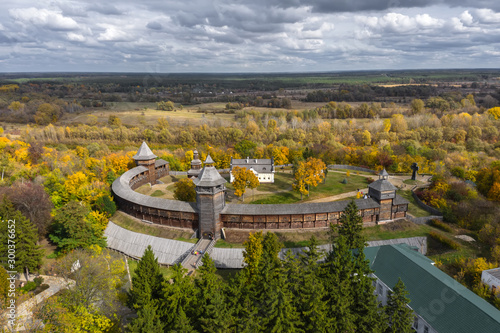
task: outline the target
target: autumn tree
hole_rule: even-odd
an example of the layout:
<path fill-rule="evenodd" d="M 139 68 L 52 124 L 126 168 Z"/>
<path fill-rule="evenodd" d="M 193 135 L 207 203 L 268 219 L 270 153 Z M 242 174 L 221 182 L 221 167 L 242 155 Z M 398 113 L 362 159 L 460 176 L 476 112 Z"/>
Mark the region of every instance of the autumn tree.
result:
<path fill-rule="evenodd" d="M 232 184 L 235 189 L 235 195 L 242 198 L 243 201 L 243 196 L 247 188 L 253 189 L 259 186 L 259 181 L 257 177 L 252 170 L 241 167 L 235 166 L 231 172 L 233 176 L 233 180 Z"/>
<path fill-rule="evenodd" d="M 243 261 L 246 265 L 243 270 L 248 273 L 248 278 L 251 279 L 257 274 L 260 262 L 262 260 L 263 248 L 262 242 L 263 238 L 262 231 L 254 233 L 249 233 L 249 239 L 242 244 L 246 247 L 243 253 Z"/>
<path fill-rule="evenodd" d="M 174 103 L 171 101 L 162 101 L 157 103 L 157 110 L 168 111 L 173 111 L 175 106 L 174 107 Z"/>
<path fill-rule="evenodd" d="M 80 248 L 87 248 L 92 245 L 98 245 L 101 247 L 105 247 L 105 241 L 102 237 L 102 229 L 92 225 L 87 216 L 91 213 L 90 209 L 80 202 L 70 201 L 56 212 L 54 217 L 49 236 L 50 240 L 55 243 L 60 251 L 65 252 Z"/>
<path fill-rule="evenodd" d="M 124 259 L 121 255 L 110 252 L 99 247 L 94 246 L 93 250 L 76 250 L 57 260 L 54 269 L 58 276 L 62 278 L 64 285 L 70 287 L 64 289 L 57 296 L 49 298 L 53 301 L 47 304 L 41 315 L 52 331 L 65 332 L 107 332 L 114 326 L 118 324 L 116 314 L 120 305 L 119 295 L 126 280 L 126 269 Z"/>
<path fill-rule="evenodd" d="M 299 161 L 297 166 L 294 171 L 294 180 L 293 188 L 301 194 L 301 200 L 304 193 L 305 194 L 309 195 L 309 190 L 310 186 L 316 187 L 323 179 L 325 176 L 324 170 L 326 169 L 325 163 L 319 159 L 310 157 L 305 161 Z"/>
<path fill-rule="evenodd" d="M 487 110 L 488 114 L 494 119 L 496 120 L 500 119 L 500 107 L 494 107 Z"/>
<path fill-rule="evenodd" d="M 195 202 L 196 200 L 196 194 L 195 187 L 196 187 L 191 178 L 184 178 L 177 181 L 174 185 L 174 199 L 189 202 Z"/>
<path fill-rule="evenodd" d="M 303 195 L 309 193 L 306 187 L 307 170 L 306 169 L 305 162 L 301 161 L 297 162 L 299 163 L 294 163 L 293 173 L 294 177 L 294 182 L 292 185 L 293 189 L 301 194 L 301 200 L 303 199 Z"/>
<path fill-rule="evenodd" d="M 412 114 L 419 114 L 423 112 L 425 108 L 425 103 L 420 99 L 414 99 L 411 103 L 411 110 Z"/>
<path fill-rule="evenodd" d="M 45 103 L 40 105 L 37 109 L 37 111 L 34 117 L 36 123 L 40 125 L 46 125 L 50 123 L 56 123 L 60 116 L 60 108 L 56 105 L 54 105 L 49 103 Z"/>
<path fill-rule="evenodd" d="M 19 211 L 36 226 L 39 239 L 46 236 L 48 228 L 52 220 L 51 213 L 53 206 L 49 196 L 43 186 L 30 182 L 16 182 L 10 187 L 5 189 L 5 193 L 14 206 Z"/>

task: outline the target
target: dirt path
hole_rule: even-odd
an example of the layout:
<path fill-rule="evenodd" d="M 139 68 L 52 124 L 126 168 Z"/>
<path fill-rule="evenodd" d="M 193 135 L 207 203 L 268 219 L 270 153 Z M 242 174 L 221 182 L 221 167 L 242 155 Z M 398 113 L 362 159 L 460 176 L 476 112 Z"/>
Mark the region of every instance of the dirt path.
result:
<path fill-rule="evenodd" d="M 405 184 L 404 181 L 411 179 L 411 176 L 389 176 L 389 181 L 395 186 L 403 190 L 407 190 L 412 189 L 414 185 Z M 356 196 L 358 192 L 356 191 L 352 191 L 337 195 L 326 197 L 308 201 L 309 202 L 327 202 L 341 200 L 347 198 Z M 430 180 L 431 176 L 427 175 L 417 175 L 417 180 L 422 184 L 427 184 Z M 367 178 L 373 178 L 376 176 L 370 175 L 364 175 L 360 174 L 358 175 Z M 345 174 L 347 172 L 341 171 L 331 170 L 328 172 L 332 172 Z M 364 188 L 359 190 L 363 193 L 368 193 L 368 188 Z"/>

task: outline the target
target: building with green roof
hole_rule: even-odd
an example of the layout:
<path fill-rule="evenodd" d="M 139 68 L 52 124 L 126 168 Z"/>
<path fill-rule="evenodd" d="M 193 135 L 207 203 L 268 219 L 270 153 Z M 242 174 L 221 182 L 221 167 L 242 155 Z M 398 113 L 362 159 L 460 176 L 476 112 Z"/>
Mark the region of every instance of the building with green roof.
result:
<path fill-rule="evenodd" d="M 386 306 L 388 293 L 397 282 L 400 277 L 409 292 L 410 301 L 409 306 L 415 313 L 414 330 L 419 333 L 429 333 L 433 332 L 446 333 L 487 333 L 500 332 L 500 311 L 445 273 L 433 265 L 432 261 L 405 244 L 396 244 L 365 248 L 365 253 L 376 278 L 376 291 L 380 302 Z"/>

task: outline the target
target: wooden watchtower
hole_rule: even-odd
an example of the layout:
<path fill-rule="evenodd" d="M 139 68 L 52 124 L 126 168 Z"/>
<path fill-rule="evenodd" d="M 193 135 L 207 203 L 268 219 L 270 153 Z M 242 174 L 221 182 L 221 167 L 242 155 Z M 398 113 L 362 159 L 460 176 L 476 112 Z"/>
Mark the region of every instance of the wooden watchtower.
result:
<path fill-rule="evenodd" d="M 389 175 L 384 168 L 379 174 L 379 179 L 369 184 L 368 189 L 368 195 L 372 198 L 376 200 L 380 205 L 380 211 L 377 217 L 377 222 L 381 222 L 392 219 L 392 213 L 393 201 L 396 196 L 396 188 L 388 179 Z"/>
<path fill-rule="evenodd" d="M 220 236 L 222 225 L 220 215 L 225 205 L 225 185 L 226 181 L 219 173 L 214 166 L 214 162 L 210 156 L 208 155 L 203 168 L 196 179 L 195 177 L 193 181 L 196 186 L 196 202 L 198 210 L 199 222 L 199 230 L 198 228 L 199 237 L 206 239 L 212 237 L 218 239 Z"/>

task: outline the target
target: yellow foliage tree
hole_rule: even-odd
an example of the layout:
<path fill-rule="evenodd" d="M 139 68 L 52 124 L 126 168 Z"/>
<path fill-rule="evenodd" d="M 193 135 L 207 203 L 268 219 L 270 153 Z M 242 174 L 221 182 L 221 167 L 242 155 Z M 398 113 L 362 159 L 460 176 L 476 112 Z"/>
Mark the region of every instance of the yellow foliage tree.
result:
<path fill-rule="evenodd" d="M 276 146 L 272 148 L 272 153 L 274 160 L 274 164 L 277 165 L 282 165 L 287 164 L 290 162 L 288 161 L 289 149 L 286 147 L 276 147 Z"/>
<path fill-rule="evenodd" d="M 364 130 L 362 133 L 362 139 L 363 145 L 368 146 L 371 144 L 371 134 L 368 130 Z"/>
<path fill-rule="evenodd" d="M 487 197 L 491 200 L 498 201 L 500 202 L 500 183 L 498 182 L 494 182 L 488 193 Z"/>
<path fill-rule="evenodd" d="M 306 177 L 305 182 L 308 188 L 308 196 L 309 194 L 309 187 L 311 186 L 315 187 L 322 181 L 325 176 L 324 170 L 327 168 L 325 164 L 322 160 L 315 158 L 311 157 L 307 159 L 305 164 L 306 170 Z"/>
<path fill-rule="evenodd" d="M 387 133 L 388 132 L 390 131 L 391 127 L 391 120 L 389 119 L 385 119 L 383 123 L 384 129 L 383 127 L 383 131 Z"/>
<path fill-rule="evenodd" d="M 324 170 L 326 169 L 325 163 L 319 159 L 311 157 L 304 161 L 300 161 L 296 167 L 294 171 L 294 177 L 295 181 L 293 185 L 293 189 L 297 191 L 301 194 L 301 200 L 303 199 L 303 195 L 305 194 L 309 195 L 309 190 L 310 186 L 316 187 L 322 180 L 325 176 Z"/>
<path fill-rule="evenodd" d="M 233 179 L 233 185 L 235 189 L 235 195 L 242 198 L 242 200 L 247 187 L 253 189 L 259 186 L 260 183 L 257 177 L 251 170 L 244 168 L 239 167 L 235 166 L 232 171 Z"/>
<path fill-rule="evenodd" d="M 494 107 L 492 108 L 487 110 L 488 114 L 496 120 L 500 119 L 500 107 Z"/>
<path fill-rule="evenodd" d="M 254 233 L 250 233 L 247 241 L 242 244 L 245 246 L 245 251 L 243 252 L 244 262 L 248 265 L 243 269 L 249 274 L 248 279 L 251 279 L 257 276 L 260 260 L 261 262 L 263 251 L 263 247 L 262 243 L 263 237 L 262 231 Z"/>

